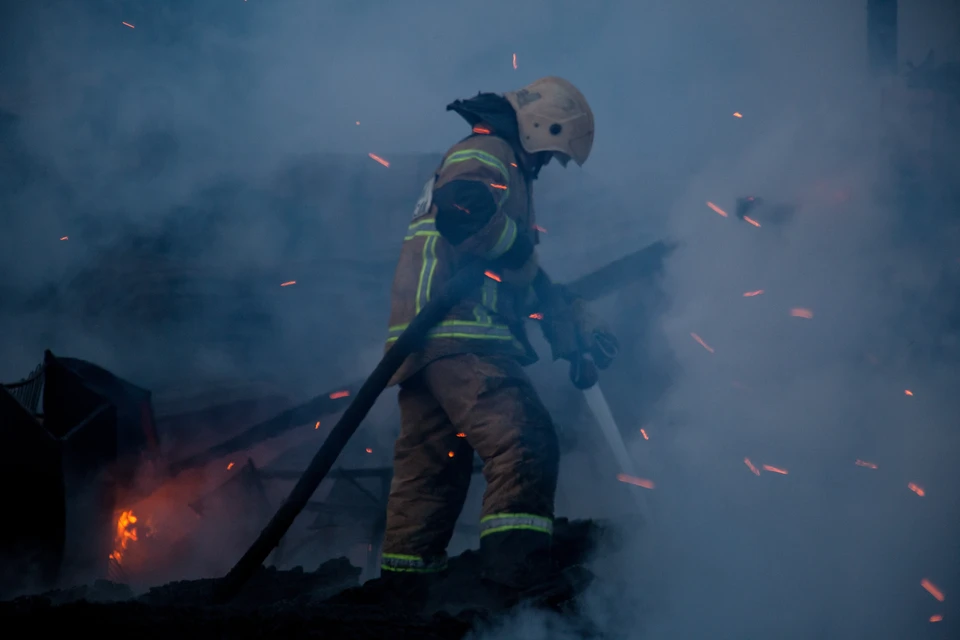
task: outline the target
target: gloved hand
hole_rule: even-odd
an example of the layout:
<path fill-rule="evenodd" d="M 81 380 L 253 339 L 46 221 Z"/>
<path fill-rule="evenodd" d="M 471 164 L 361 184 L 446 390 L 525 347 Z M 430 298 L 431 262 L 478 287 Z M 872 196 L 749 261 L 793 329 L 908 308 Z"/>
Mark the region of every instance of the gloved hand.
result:
<path fill-rule="evenodd" d="M 589 353 L 597 367 L 602 370 L 607 369 L 619 353 L 619 342 L 607 326 L 589 310 L 584 299 L 572 297 L 569 301 L 572 319 L 576 328 L 577 336 L 580 348 L 583 353 Z"/>

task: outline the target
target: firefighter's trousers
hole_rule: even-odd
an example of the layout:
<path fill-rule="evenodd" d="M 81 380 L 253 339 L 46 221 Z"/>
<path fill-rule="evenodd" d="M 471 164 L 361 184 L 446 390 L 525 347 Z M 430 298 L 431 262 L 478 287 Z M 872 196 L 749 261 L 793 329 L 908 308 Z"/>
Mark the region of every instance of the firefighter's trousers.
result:
<path fill-rule="evenodd" d="M 548 570 L 559 459 L 558 440 L 552 421 L 521 365 L 510 358 L 461 354 L 435 360 L 400 386 L 399 399 L 402 429 L 395 445 L 394 474 L 389 497 L 381 568 L 386 572 L 427 573 L 442 571 L 446 564 L 446 549 L 463 506 L 471 477 L 474 450 L 481 456 L 486 484 L 479 530 L 485 577 L 518 589 L 538 580 L 541 573 Z"/>

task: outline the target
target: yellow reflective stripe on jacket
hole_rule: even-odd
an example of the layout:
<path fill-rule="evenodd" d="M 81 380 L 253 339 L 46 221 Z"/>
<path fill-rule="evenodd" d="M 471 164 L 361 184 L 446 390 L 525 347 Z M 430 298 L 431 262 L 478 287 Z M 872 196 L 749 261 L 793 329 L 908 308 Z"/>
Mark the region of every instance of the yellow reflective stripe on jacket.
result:
<path fill-rule="evenodd" d="M 475 160 L 491 167 L 497 170 L 502 175 L 504 180 L 505 192 L 509 192 L 509 185 L 510 173 L 506 167 L 496 156 L 484 151 L 472 149 L 466 149 L 452 153 L 446 158 L 441 167 L 440 171 L 453 164 L 471 160 Z"/>
<path fill-rule="evenodd" d="M 431 218 L 414 222 L 409 226 L 404 241 L 408 241 L 413 239 L 416 237 L 423 237 L 438 236 L 440 235 L 435 226 L 435 220 Z"/>
<path fill-rule="evenodd" d="M 437 559 L 429 562 L 420 556 L 400 554 L 391 554 L 383 553 L 381 557 L 381 569 L 386 571 L 401 572 L 426 573 L 432 573 L 442 571 L 447 567 L 447 560 L 446 556 Z"/>
<path fill-rule="evenodd" d="M 480 522 L 480 538 L 495 533 L 516 530 L 536 531 L 552 536 L 553 528 L 553 522 L 552 518 L 523 513 L 499 513 L 483 517 Z"/>
<path fill-rule="evenodd" d="M 429 302 L 433 279 L 437 265 L 436 245 L 439 239 L 439 234 L 427 236 L 422 251 L 422 259 L 420 272 L 416 292 L 415 309 L 417 314 Z"/>
<path fill-rule="evenodd" d="M 479 322 L 455 320 L 442 322 L 428 331 L 427 338 L 464 338 L 481 339 L 512 340 L 514 337 L 508 326 L 486 322 Z M 409 325 L 403 324 L 389 327 L 387 343 L 396 341 L 403 332 Z"/>
<path fill-rule="evenodd" d="M 513 245 L 517 238 L 518 232 L 517 224 L 511 218 L 504 216 L 504 227 L 493 248 L 484 255 L 485 259 L 490 260 L 494 260 L 498 258 L 508 251 Z"/>

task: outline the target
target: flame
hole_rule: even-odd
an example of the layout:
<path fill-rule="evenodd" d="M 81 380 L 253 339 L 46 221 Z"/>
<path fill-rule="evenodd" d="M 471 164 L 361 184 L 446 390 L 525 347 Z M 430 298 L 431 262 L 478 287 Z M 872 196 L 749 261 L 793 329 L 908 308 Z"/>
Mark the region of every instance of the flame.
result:
<path fill-rule="evenodd" d="M 537 320 L 542 320 L 543 318 L 543 314 L 539 312 L 529 314 L 529 318 Z"/>
<path fill-rule="evenodd" d="M 864 467 L 872 469 L 877 469 L 878 465 L 874 463 L 861 460 L 857 459 L 854 463 L 858 466 Z"/>
<path fill-rule="evenodd" d="M 808 319 L 812 319 L 813 313 L 811 310 L 803 308 L 794 308 L 790 310 L 790 315 L 794 317 L 804 318 Z"/>
<path fill-rule="evenodd" d="M 759 290 L 751 291 L 743 293 L 743 297 L 752 297 L 756 296 L 761 295 L 765 292 L 761 289 Z"/>
<path fill-rule="evenodd" d="M 60 238 L 61 241 L 65 241 L 69 239 L 69 237 L 68 236 L 64 236 Z"/>
<path fill-rule="evenodd" d="M 936 599 L 942 603 L 945 599 L 943 594 L 938 587 L 929 581 L 929 580 L 925 578 L 921 580 L 921 586 L 928 592 Z"/>
<path fill-rule="evenodd" d="M 649 440 L 648 434 L 644 428 L 641 428 L 640 431 L 641 434 L 644 439 L 645 440 Z"/>
<path fill-rule="evenodd" d="M 116 526 L 115 547 L 109 558 L 115 561 L 117 565 L 121 565 L 126 550 L 130 541 L 137 541 L 138 537 L 136 524 L 138 519 L 131 510 L 123 510 L 120 514 L 116 522 Z"/>
<path fill-rule="evenodd" d="M 232 469 L 235 463 L 231 461 L 227 466 L 227 470 L 228 470 Z"/>
<path fill-rule="evenodd" d="M 497 282 L 501 282 L 501 277 L 492 271 L 488 270 L 484 272 L 485 276 Z"/>
<path fill-rule="evenodd" d="M 917 484 L 910 482 L 908 484 L 908 488 L 919 496 L 921 497 L 925 496 L 925 490 Z"/>
<path fill-rule="evenodd" d="M 517 54 L 513 52 L 512 57 L 512 64 L 514 69 L 517 69 Z"/>
<path fill-rule="evenodd" d="M 472 133 L 481 134 L 489 134 L 492 132 L 488 129 L 483 127 L 478 126 L 474 126 L 472 130 L 474 132 Z"/>
<path fill-rule="evenodd" d="M 366 453 L 371 454 L 372 452 L 372 448 L 366 448 L 365 451 Z"/>
<path fill-rule="evenodd" d="M 372 153 L 368 153 L 368 156 L 375 161 L 379 163 L 385 167 L 389 167 L 390 163 L 384 159 L 377 155 Z"/>
<path fill-rule="evenodd" d="M 621 473 L 617 474 L 617 479 L 622 482 L 648 489 L 654 489 L 654 483 L 648 479 L 640 478 Z"/>
<path fill-rule="evenodd" d="M 282 282 L 280 286 L 283 287 L 290 286 L 296 284 L 296 281 L 294 280 L 292 281 L 288 281 L 283 283 Z"/>
<path fill-rule="evenodd" d="M 123 21 L 122 24 L 132 29 L 135 29 L 135 26 L 127 22 Z"/>
<path fill-rule="evenodd" d="M 780 468 L 765 464 L 761 466 L 763 470 L 784 475 L 788 475 L 788 470 Z"/>
<path fill-rule="evenodd" d="M 452 451 L 449 451 L 448 453 L 448 457 L 453 458 L 455 455 L 456 454 Z"/>
<path fill-rule="evenodd" d="M 756 221 L 748 216 L 744 215 L 742 219 L 752 225 L 758 228 L 762 226 Z"/>
<path fill-rule="evenodd" d="M 914 395 L 912 391 L 908 389 L 904 391 L 905 395 L 913 397 L 912 396 Z"/>
<path fill-rule="evenodd" d="M 716 205 L 711 202 L 707 201 L 706 204 L 708 207 L 720 215 L 724 217 L 728 217 L 728 214 L 722 209 Z"/>
<path fill-rule="evenodd" d="M 700 336 L 695 333 L 690 333 L 691 337 L 707 350 L 711 353 L 714 353 L 714 349 L 707 344 Z"/>
<path fill-rule="evenodd" d="M 495 183 L 490 183 L 490 187 L 501 190 L 506 190 L 508 189 L 507 185 Z"/>
<path fill-rule="evenodd" d="M 744 458 L 744 463 L 755 475 L 760 476 L 760 470 L 751 462 L 749 458 Z"/>
<path fill-rule="evenodd" d="M 329 394 L 329 399 L 337 399 L 350 396 L 350 392 L 347 390 L 339 390 L 341 391 L 336 391 Z M 317 424 L 319 427 L 319 422 Z"/>
<path fill-rule="evenodd" d="M 930 623 L 938 622 L 942 621 L 943 617 L 943 616 L 939 614 L 935 614 L 929 618 Z"/>
<path fill-rule="evenodd" d="M 732 115 L 737 118 L 741 118 L 744 116 L 738 112 L 734 112 Z"/>

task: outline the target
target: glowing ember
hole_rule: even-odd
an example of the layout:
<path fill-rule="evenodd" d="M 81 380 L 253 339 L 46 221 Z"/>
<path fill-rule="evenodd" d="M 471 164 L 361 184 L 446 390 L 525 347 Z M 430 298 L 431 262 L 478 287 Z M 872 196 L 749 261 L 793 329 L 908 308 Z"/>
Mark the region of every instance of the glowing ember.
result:
<path fill-rule="evenodd" d="M 537 320 L 542 320 L 543 318 L 543 314 L 538 312 L 529 315 L 529 318 Z"/>
<path fill-rule="evenodd" d="M 707 350 L 711 353 L 714 353 L 714 349 L 707 344 L 700 336 L 695 333 L 690 333 L 691 337 Z"/>
<path fill-rule="evenodd" d="M 109 556 L 117 565 L 121 565 L 129 542 L 138 540 L 137 528 L 135 525 L 138 520 L 131 510 L 127 510 L 121 512 L 117 520 L 116 525 L 115 547 L 113 551 Z"/>
<path fill-rule="evenodd" d="M 336 391 L 329 394 L 329 399 L 337 399 L 347 397 L 350 395 L 350 392 L 346 390 L 342 390 L 340 391 Z M 319 421 L 317 424 L 319 425 Z"/>
<path fill-rule="evenodd" d="M 461 438 L 465 438 L 466 436 L 467 435 L 463 432 L 458 432 L 456 435 L 456 437 Z"/>
<path fill-rule="evenodd" d="M 942 615 L 936 614 L 929 618 L 930 623 L 938 622 L 942 621 L 943 617 Z"/>
<path fill-rule="evenodd" d="M 744 458 L 744 463 L 755 475 L 760 476 L 760 470 L 751 462 L 749 458 Z"/>
<path fill-rule="evenodd" d="M 135 26 L 127 22 L 123 21 L 122 24 L 134 30 Z"/>
<path fill-rule="evenodd" d="M 923 488 L 912 482 L 908 483 L 908 488 L 919 496 L 921 497 L 925 496 L 925 491 Z"/>
<path fill-rule="evenodd" d="M 315 425 L 315 430 L 320 428 L 320 421 L 317 421 Z"/>
<path fill-rule="evenodd" d="M 858 466 L 864 467 L 872 469 L 876 469 L 878 468 L 877 464 L 858 459 L 854 462 Z"/>
<path fill-rule="evenodd" d="M 385 167 L 389 167 L 390 163 L 384 159 L 377 155 L 369 152 L 368 156 L 372 159 Z"/>
<path fill-rule="evenodd" d="M 759 290 L 751 291 L 743 293 L 743 297 L 753 297 L 764 294 L 764 290 Z"/>
<path fill-rule="evenodd" d="M 281 287 L 285 287 L 290 286 L 296 284 L 296 283 L 295 279 L 294 281 L 288 281 L 280 284 Z"/>
<path fill-rule="evenodd" d="M 513 53 L 512 58 L 512 64 L 514 69 L 517 69 L 517 54 L 515 53 Z"/>
<path fill-rule="evenodd" d="M 645 429 L 641 427 L 640 432 L 641 434 L 644 439 L 645 440 L 649 440 L 649 437 Z"/>
<path fill-rule="evenodd" d="M 752 225 L 759 228 L 761 225 L 756 221 L 748 216 L 744 215 L 742 219 Z"/>
<path fill-rule="evenodd" d="M 734 112 L 732 115 L 737 118 L 741 118 L 744 116 L 738 112 Z"/>
<path fill-rule="evenodd" d="M 489 134 L 492 132 L 488 129 L 483 127 L 478 126 L 474 126 L 472 130 L 474 132 L 472 133 L 481 134 Z"/>
<path fill-rule="evenodd" d="M 495 183 L 491 183 L 490 186 L 493 188 L 501 190 L 506 190 L 508 189 L 507 185 Z"/>
<path fill-rule="evenodd" d="M 228 470 L 232 469 L 235 463 L 231 461 L 232 462 L 229 462 L 227 466 L 227 470 Z"/>
<path fill-rule="evenodd" d="M 449 451 L 448 453 L 448 457 L 453 458 L 455 455 L 453 451 Z"/>
<path fill-rule="evenodd" d="M 640 478 L 621 473 L 617 474 L 617 479 L 622 482 L 648 489 L 654 489 L 654 483 L 648 479 Z"/>
<path fill-rule="evenodd" d="M 784 475 L 788 475 L 788 470 L 780 468 L 765 464 L 761 468 L 766 471 Z"/>
<path fill-rule="evenodd" d="M 921 580 L 921 586 L 927 591 L 936 599 L 942 603 L 945 599 L 943 594 L 938 587 L 925 578 Z"/>
<path fill-rule="evenodd" d="M 808 319 L 812 319 L 813 313 L 811 310 L 802 308 L 794 308 L 790 310 L 790 315 L 794 317 L 804 318 Z"/>
<path fill-rule="evenodd" d="M 914 395 L 912 391 L 910 390 L 906 390 L 904 391 L 905 395 L 909 396 L 913 396 Z"/>
<path fill-rule="evenodd" d="M 724 217 L 728 217 L 728 214 L 722 209 L 716 205 L 709 201 L 705 204 L 715 212 Z"/>
<path fill-rule="evenodd" d="M 60 241 L 65 241 L 69 239 L 68 236 L 64 236 L 60 238 Z"/>
<path fill-rule="evenodd" d="M 497 282 L 501 282 L 501 280 L 500 276 L 492 271 L 488 270 L 484 272 L 485 276 Z"/>
<path fill-rule="evenodd" d="M 535 230 L 541 233 L 547 233 L 547 231 L 544 227 L 535 224 L 533 227 Z"/>
<path fill-rule="evenodd" d="M 511 166 L 515 168 L 516 168 L 519 166 L 515 163 L 510 163 L 510 167 Z M 960 260 L 959 258 L 958 260 Z"/>
<path fill-rule="evenodd" d="M 372 448 L 366 448 L 365 451 L 366 453 L 371 454 L 372 452 Z"/>

